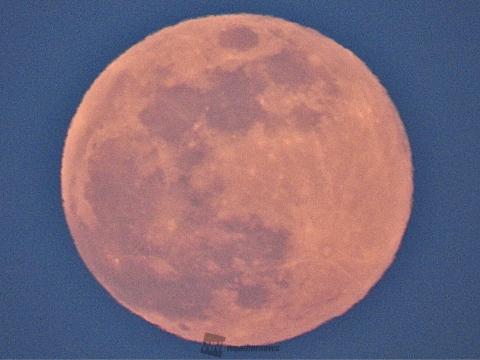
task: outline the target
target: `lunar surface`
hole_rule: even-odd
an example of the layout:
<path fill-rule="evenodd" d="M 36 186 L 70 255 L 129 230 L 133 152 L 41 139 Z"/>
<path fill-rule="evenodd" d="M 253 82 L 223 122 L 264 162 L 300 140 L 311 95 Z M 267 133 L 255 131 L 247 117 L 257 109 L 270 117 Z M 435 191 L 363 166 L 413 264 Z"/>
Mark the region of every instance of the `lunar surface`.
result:
<path fill-rule="evenodd" d="M 95 278 L 120 304 L 158 327 L 183 338 L 201 342 L 205 332 L 225 336 L 227 345 L 267 344 L 298 336 L 344 313 L 365 296 L 393 261 L 410 216 L 412 192 L 412 170 L 409 144 L 401 119 L 381 83 L 353 53 L 312 29 L 273 17 L 245 14 L 207 17 L 183 22 L 149 36 L 116 59 L 100 74 L 84 97 L 72 121 L 65 144 L 61 176 L 63 203 L 69 228 L 82 259 Z"/>

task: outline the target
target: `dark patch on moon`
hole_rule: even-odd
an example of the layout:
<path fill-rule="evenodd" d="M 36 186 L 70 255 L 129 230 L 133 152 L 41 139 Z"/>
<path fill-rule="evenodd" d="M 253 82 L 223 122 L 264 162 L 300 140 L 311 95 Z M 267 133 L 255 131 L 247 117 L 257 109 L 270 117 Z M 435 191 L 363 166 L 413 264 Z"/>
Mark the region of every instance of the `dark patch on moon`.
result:
<path fill-rule="evenodd" d="M 215 179 L 209 186 L 201 189 L 196 189 L 191 186 L 190 173 L 186 173 L 172 186 L 179 190 L 183 197 L 187 200 L 189 205 L 185 209 L 183 213 L 183 219 L 185 226 L 190 227 L 192 232 L 197 226 L 209 223 L 216 215 L 216 210 L 213 208 L 212 201 L 222 193 L 224 188 L 223 184 L 220 178 Z"/>
<path fill-rule="evenodd" d="M 274 284 L 278 278 L 277 268 L 286 258 L 291 234 L 286 229 L 266 226 L 260 217 L 253 214 L 246 218 L 235 217 L 225 220 L 219 220 L 211 201 L 224 191 L 221 178 L 213 181 L 211 185 L 203 189 L 192 188 L 190 177 L 196 160 L 184 169 L 184 173 L 175 184 L 166 185 L 164 172 L 160 168 L 147 176 L 140 176 L 141 157 L 131 150 L 134 139 L 119 137 L 98 143 L 95 151 L 88 163 L 89 180 L 85 189 L 85 196 L 92 208 L 100 225 L 92 231 L 99 244 L 91 243 L 91 247 L 99 249 L 93 267 L 103 276 L 103 281 L 113 288 L 118 298 L 134 307 L 157 312 L 170 319 L 205 319 L 216 289 L 230 289 L 237 292 L 238 304 L 246 308 L 259 308 L 268 303 L 270 295 L 268 284 Z M 174 234 L 159 234 L 157 245 L 147 243 L 147 231 L 158 214 L 158 199 L 170 195 L 172 201 L 183 199 L 186 203 L 180 224 L 181 229 Z M 148 259 L 159 257 L 175 269 L 177 277 L 165 277 L 152 268 Z M 257 275 L 254 284 L 241 285 L 242 271 L 232 268 L 234 260 L 242 260 L 246 268 Z M 214 274 L 206 266 L 211 261 L 223 272 Z M 121 260 L 116 265 L 105 256 L 110 253 Z M 168 201 L 163 205 L 169 207 Z"/>
<path fill-rule="evenodd" d="M 253 216 L 246 220 L 234 219 L 225 223 L 210 224 L 204 228 L 203 234 L 196 238 L 192 233 L 176 240 L 177 251 L 170 257 L 163 258 L 178 271 L 179 278 L 162 278 L 143 260 L 132 259 L 122 262 L 122 268 L 113 277 L 114 285 L 120 292 L 123 300 L 142 308 L 155 311 L 172 320 L 184 319 L 205 319 L 212 303 L 214 290 L 229 289 L 237 292 L 237 303 L 244 308 L 258 309 L 266 305 L 271 297 L 271 292 L 267 287 L 278 278 L 277 267 L 286 257 L 288 234 L 284 229 L 273 229 L 264 225 L 258 217 Z M 231 267 L 235 258 L 242 260 L 248 270 L 255 274 L 255 284 L 242 285 L 240 279 L 242 272 Z M 207 269 L 207 262 L 213 262 L 222 272 L 214 273 Z"/>
<path fill-rule="evenodd" d="M 244 251 L 248 252 L 248 259 L 265 259 L 273 261 L 280 260 L 286 256 L 287 247 L 290 234 L 285 228 L 272 228 L 265 225 L 259 216 L 255 215 L 250 215 L 247 219 L 243 219 L 236 217 L 221 222 L 221 226 L 227 231 L 235 236 L 238 244 L 245 247 Z"/>
<path fill-rule="evenodd" d="M 297 106 L 291 111 L 289 115 L 290 121 L 295 127 L 302 131 L 309 132 L 315 130 L 322 121 L 325 115 L 321 112 L 315 110 L 305 105 Z"/>
<path fill-rule="evenodd" d="M 211 309 L 214 291 L 218 289 L 230 289 L 237 292 L 237 301 L 240 306 L 250 309 L 258 309 L 267 304 L 271 296 L 267 285 L 278 281 L 277 267 L 284 261 L 288 250 L 290 235 L 285 229 L 267 227 L 258 216 L 252 215 L 245 219 L 236 218 L 220 221 L 208 204 L 208 199 L 217 195 L 216 191 L 204 194 L 192 188 L 186 175 L 178 184 L 173 185 L 191 201 L 187 209 L 193 213 L 184 219 L 193 227 L 171 239 L 165 239 L 170 249 L 151 250 L 147 248 L 145 234 L 140 230 L 148 228 L 145 210 L 154 212 L 147 199 L 169 191 L 164 189 L 163 172 L 159 170 L 136 185 L 133 180 L 138 179 L 138 165 L 117 141 L 108 141 L 100 146 L 94 159 L 89 163 L 91 182 L 88 192 L 88 199 L 101 223 L 97 234 L 107 254 L 110 247 L 117 247 L 124 255 L 117 268 L 97 254 L 94 258 L 96 271 L 104 277 L 104 281 L 115 289 L 115 294 L 120 300 L 137 308 L 157 312 L 172 320 L 202 320 L 207 318 L 207 311 Z M 148 263 L 148 257 L 159 256 L 176 270 L 179 277 L 168 278 L 160 276 Z M 241 259 L 249 270 L 258 275 L 254 278 L 260 282 L 246 286 L 241 284 L 242 273 L 232 267 L 234 259 Z M 222 271 L 216 274 L 206 269 L 209 261 L 217 265 Z M 146 191 L 159 191 L 146 196 L 142 189 Z M 201 230 L 197 237 L 193 236 L 195 228 Z M 260 260 L 260 265 L 254 262 Z"/>
<path fill-rule="evenodd" d="M 290 47 L 286 47 L 276 54 L 269 56 L 263 60 L 265 69 L 271 80 L 280 85 L 284 85 L 292 88 L 296 88 L 302 85 L 306 85 L 310 84 L 314 81 L 315 73 L 313 67 L 309 62 L 305 53 Z"/>
<path fill-rule="evenodd" d="M 226 133 L 246 133 L 256 121 L 261 121 L 269 116 L 263 109 L 255 97 L 265 89 L 266 85 L 262 79 L 247 75 L 242 68 L 231 71 L 226 71 L 218 68 L 213 70 L 207 75 L 212 84 L 212 88 L 204 91 L 199 90 L 185 84 L 180 84 L 170 87 L 160 86 L 156 91 L 153 101 L 143 110 L 139 114 L 140 122 L 155 135 L 160 137 L 171 144 L 179 144 L 186 134 L 190 134 L 195 122 L 205 116 L 207 124 L 210 128 Z M 201 149 L 198 149 L 197 155 L 201 156 Z"/>
<path fill-rule="evenodd" d="M 259 41 L 258 36 L 253 30 L 246 26 L 236 26 L 220 32 L 218 39 L 218 43 L 220 47 L 243 51 L 250 49 L 256 46 Z"/>
<path fill-rule="evenodd" d="M 182 169 L 190 172 L 193 167 L 201 164 L 208 157 L 210 150 L 205 142 L 200 142 L 191 147 L 185 146 L 180 152 L 178 159 L 178 166 Z"/>
<path fill-rule="evenodd" d="M 163 169 L 156 169 L 153 174 L 142 178 L 140 174 L 141 158 L 137 155 L 128 150 L 128 145 L 134 141 L 126 138 L 106 139 L 97 149 L 88 163 L 88 170 L 89 180 L 85 186 L 85 199 L 91 206 L 99 223 L 99 229 L 102 233 L 106 241 L 117 242 L 122 249 L 133 254 L 142 251 L 141 247 L 145 235 L 142 231 L 154 213 L 154 197 L 162 194 L 165 189 Z"/>
<path fill-rule="evenodd" d="M 188 130 L 190 130 L 196 120 L 198 120 L 203 111 L 202 92 L 186 85 L 180 84 L 170 87 L 158 87 L 152 103 L 139 113 L 139 117 L 142 124 L 150 131 L 154 134 L 160 136 L 166 141 L 170 143 L 177 143 Z"/>
<path fill-rule="evenodd" d="M 273 118 L 271 114 L 263 109 L 256 97 L 266 89 L 267 81 L 264 74 L 277 84 L 284 85 L 291 89 L 310 84 L 314 81 L 319 81 L 326 96 L 335 97 L 339 91 L 338 86 L 328 71 L 321 66 L 313 67 L 307 59 L 306 54 L 290 45 L 277 53 L 256 62 L 253 73 L 248 75 L 243 67 L 230 71 L 216 68 L 207 75 L 212 87 L 207 90 L 200 90 L 186 84 L 180 84 L 170 87 L 159 86 L 151 103 L 139 115 L 141 123 L 155 135 L 159 136 L 172 145 L 179 145 L 187 134 L 193 135 L 193 124 L 204 117 L 208 127 L 226 133 L 238 133 L 245 134 L 257 121 L 263 123 L 267 129 L 274 129 L 286 123 L 279 118 Z M 296 107 L 290 115 L 295 118 L 295 126 L 304 131 L 314 130 L 318 119 L 325 115 L 305 107 Z M 199 164 L 208 153 L 204 145 L 199 144 L 191 149 L 183 149 L 180 158 L 180 166 L 186 167 Z M 233 28 L 230 35 L 248 32 L 248 28 Z"/>
<path fill-rule="evenodd" d="M 225 287 L 237 292 L 237 303 L 244 308 L 258 309 L 267 304 L 271 296 L 268 285 L 282 280 L 277 268 L 286 260 L 290 245 L 291 235 L 285 228 L 273 228 L 265 225 L 258 215 L 251 215 L 245 219 L 236 217 L 218 222 L 217 227 L 223 231 L 226 237 L 217 250 L 209 247 L 208 251 L 216 255 L 216 260 L 228 269 L 232 267 L 234 259 L 242 261 L 245 265 L 245 269 L 255 274 L 255 283 L 242 286 L 240 278 L 243 272 L 237 271 L 226 271 L 224 281 Z"/>
<path fill-rule="evenodd" d="M 245 133 L 258 120 L 260 120 L 267 115 L 255 97 L 262 92 L 266 86 L 264 82 L 259 79 L 248 77 L 240 67 L 239 69 L 229 72 L 217 69 L 210 74 L 210 77 L 214 83 L 214 87 L 205 94 L 205 100 L 208 107 L 206 114 L 207 125 L 215 129 L 226 132 L 236 132 Z"/>

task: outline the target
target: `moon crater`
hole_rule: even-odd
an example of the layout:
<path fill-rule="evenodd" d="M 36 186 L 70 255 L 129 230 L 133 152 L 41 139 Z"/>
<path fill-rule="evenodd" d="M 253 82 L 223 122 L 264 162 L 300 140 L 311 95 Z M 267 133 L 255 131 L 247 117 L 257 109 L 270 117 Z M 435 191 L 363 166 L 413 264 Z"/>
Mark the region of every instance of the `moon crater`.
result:
<path fill-rule="evenodd" d="M 259 43 L 258 36 L 252 29 L 246 26 L 235 26 L 220 32 L 218 36 L 218 43 L 220 47 L 242 51 L 249 50 L 247 49 L 253 48 Z"/>

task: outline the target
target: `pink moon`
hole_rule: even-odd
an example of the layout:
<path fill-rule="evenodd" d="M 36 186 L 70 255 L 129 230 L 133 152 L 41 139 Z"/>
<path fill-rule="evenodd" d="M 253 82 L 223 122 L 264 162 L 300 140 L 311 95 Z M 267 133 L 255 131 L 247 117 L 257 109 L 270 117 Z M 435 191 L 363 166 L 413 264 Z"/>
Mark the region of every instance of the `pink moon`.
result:
<path fill-rule="evenodd" d="M 224 336 L 226 345 L 270 344 L 301 335 L 348 311 L 370 291 L 394 260 L 410 216 L 413 189 L 411 155 L 408 139 L 398 112 L 381 83 L 358 57 L 326 36 L 295 23 L 268 16 L 241 14 L 206 17 L 185 21 L 152 34 L 119 56 L 100 74 L 84 96 L 71 123 L 65 143 L 61 175 L 63 203 L 67 222 L 78 252 L 93 276 L 120 305 L 160 328 L 185 339 L 201 342 L 206 332 Z"/>

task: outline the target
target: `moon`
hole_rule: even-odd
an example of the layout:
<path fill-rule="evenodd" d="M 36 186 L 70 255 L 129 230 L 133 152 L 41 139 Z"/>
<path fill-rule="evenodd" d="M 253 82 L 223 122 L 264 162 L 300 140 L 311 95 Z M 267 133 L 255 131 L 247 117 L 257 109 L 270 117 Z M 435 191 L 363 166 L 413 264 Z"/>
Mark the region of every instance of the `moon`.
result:
<path fill-rule="evenodd" d="M 94 277 L 121 305 L 149 322 L 180 337 L 200 342 L 206 332 L 225 336 L 227 345 L 271 344 L 303 334 L 340 315 L 364 298 L 393 262 L 410 216 L 413 189 L 411 155 L 408 139 L 399 114 L 383 86 L 362 61 L 351 52 L 315 30 L 271 16 L 240 14 L 202 17 L 167 27 L 139 42 L 107 66 L 86 93 L 70 125 L 64 148 L 61 176 L 62 196 L 66 219 L 79 254 Z"/>

